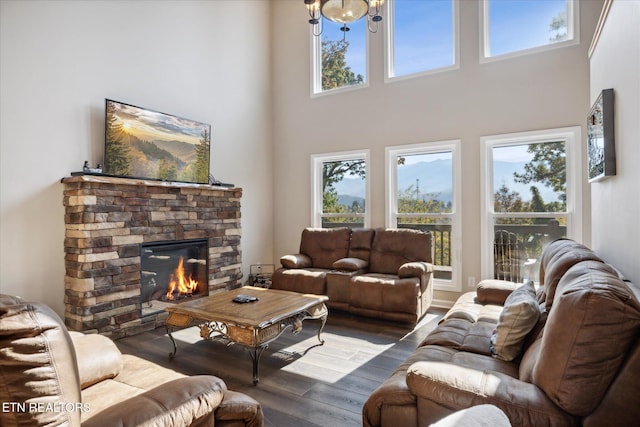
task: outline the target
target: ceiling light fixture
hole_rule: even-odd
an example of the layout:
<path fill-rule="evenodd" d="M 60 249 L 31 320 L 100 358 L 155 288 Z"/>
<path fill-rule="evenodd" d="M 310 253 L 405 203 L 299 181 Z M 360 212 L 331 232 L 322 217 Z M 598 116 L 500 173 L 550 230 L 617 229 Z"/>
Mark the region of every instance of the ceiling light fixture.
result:
<path fill-rule="evenodd" d="M 366 16 L 368 23 L 368 30 L 373 33 L 377 33 L 379 24 L 382 20 L 381 11 L 384 0 L 303 0 L 309 12 L 311 18 L 308 22 L 312 25 L 314 37 L 322 35 L 322 17 L 331 21 L 342 25 L 341 31 L 345 33 L 350 30 L 348 24 L 356 21 Z"/>

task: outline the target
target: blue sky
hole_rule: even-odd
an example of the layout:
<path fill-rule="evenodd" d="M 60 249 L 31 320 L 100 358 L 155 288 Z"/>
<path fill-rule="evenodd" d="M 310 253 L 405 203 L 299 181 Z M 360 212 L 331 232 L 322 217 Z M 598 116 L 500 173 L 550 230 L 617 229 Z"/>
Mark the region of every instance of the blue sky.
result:
<path fill-rule="evenodd" d="M 450 0 L 395 0 L 395 76 L 403 75 L 430 69 L 445 67 L 453 63 L 453 43 L 452 4 Z M 547 44 L 554 34 L 548 30 L 552 17 L 566 10 L 566 0 L 491 0 L 489 4 L 490 42 L 490 51 L 493 56 Z M 356 74 L 362 74 L 368 80 L 366 73 L 366 18 L 351 24 L 346 37 L 350 44 L 347 56 L 347 63 Z M 343 36 L 340 26 L 325 19 L 322 39 L 340 40 Z M 382 25 L 378 32 L 368 37 L 385 37 Z M 481 0 L 460 0 L 466 2 L 473 1 L 481 8 Z M 383 24 L 389 19 L 385 8 L 383 15 Z"/>

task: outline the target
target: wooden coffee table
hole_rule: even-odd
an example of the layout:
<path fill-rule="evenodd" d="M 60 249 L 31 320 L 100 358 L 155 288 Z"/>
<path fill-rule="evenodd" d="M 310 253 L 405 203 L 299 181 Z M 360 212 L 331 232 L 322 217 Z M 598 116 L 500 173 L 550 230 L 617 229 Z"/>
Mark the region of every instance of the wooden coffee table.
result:
<path fill-rule="evenodd" d="M 301 331 L 303 321 L 307 319 L 321 319 L 317 335 L 320 345 L 324 344 L 321 334 L 327 319 L 328 311 L 325 302 L 328 296 L 305 295 L 294 292 L 253 287 L 243 287 L 167 307 L 169 314 L 166 324 L 168 334 L 173 344 L 173 350 L 169 357 L 174 357 L 177 351 L 177 345 L 171 333 L 175 329 L 198 325 L 202 339 L 211 339 L 218 336 L 230 342 L 245 346 L 248 350 L 253 363 L 253 379 L 254 385 L 259 382 L 258 367 L 259 359 L 263 350 L 289 328 L 296 334 Z M 239 295 L 249 295 L 257 297 L 257 301 L 246 303 L 237 303 L 232 300 Z"/>

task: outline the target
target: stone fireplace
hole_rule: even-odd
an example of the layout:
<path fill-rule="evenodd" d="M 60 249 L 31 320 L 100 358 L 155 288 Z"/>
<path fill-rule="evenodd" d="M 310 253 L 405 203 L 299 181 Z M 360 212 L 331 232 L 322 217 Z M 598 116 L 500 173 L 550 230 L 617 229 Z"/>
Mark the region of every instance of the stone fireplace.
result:
<path fill-rule="evenodd" d="M 240 242 L 241 238 L 240 213 L 241 188 L 212 187 L 208 185 L 167 182 L 99 176 L 83 175 L 64 178 L 65 234 L 65 323 L 71 330 L 96 332 L 117 338 L 153 329 L 164 324 L 167 316 L 163 305 L 172 302 L 157 296 L 156 289 L 148 289 L 169 273 L 141 267 L 143 258 L 158 250 L 175 245 L 176 253 L 184 252 L 187 274 L 204 276 L 205 288 L 200 290 L 201 295 L 241 286 L 242 282 Z M 205 254 L 185 248 L 189 243 L 204 242 Z M 181 255 L 158 254 L 154 257 L 174 264 Z"/>

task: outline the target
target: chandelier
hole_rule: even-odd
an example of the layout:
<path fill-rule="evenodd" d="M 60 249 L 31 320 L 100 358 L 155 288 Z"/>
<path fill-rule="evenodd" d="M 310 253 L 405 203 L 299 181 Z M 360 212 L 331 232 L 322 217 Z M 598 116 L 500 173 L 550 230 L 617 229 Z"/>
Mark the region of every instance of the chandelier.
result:
<path fill-rule="evenodd" d="M 303 0 L 308 10 L 311 18 L 308 22 L 312 25 L 314 37 L 322 35 L 322 17 L 331 21 L 342 25 L 341 30 L 345 33 L 350 30 L 348 24 L 356 21 L 366 16 L 368 29 L 371 33 L 377 33 L 379 24 L 383 19 L 380 13 L 385 0 Z"/>

